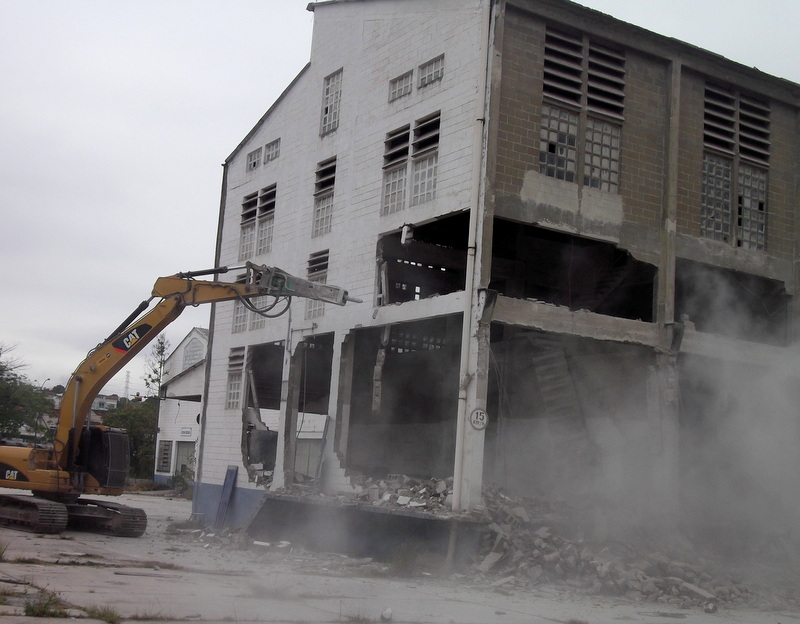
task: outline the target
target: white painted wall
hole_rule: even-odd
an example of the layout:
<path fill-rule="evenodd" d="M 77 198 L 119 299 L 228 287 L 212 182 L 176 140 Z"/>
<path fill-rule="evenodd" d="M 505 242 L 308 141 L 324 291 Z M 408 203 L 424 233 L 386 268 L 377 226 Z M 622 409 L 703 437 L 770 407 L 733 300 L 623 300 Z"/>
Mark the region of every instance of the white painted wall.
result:
<path fill-rule="evenodd" d="M 406 223 L 420 223 L 451 212 L 469 209 L 473 190 L 474 134 L 481 79 L 486 67 L 479 43 L 487 36 L 480 24 L 491 3 L 479 0 L 372 0 L 364 2 L 315 4 L 315 20 L 310 63 L 228 161 L 219 265 L 237 265 L 242 197 L 277 182 L 275 232 L 272 253 L 252 259 L 305 277 L 309 253 L 330 249 L 327 283 L 342 286 L 365 302 L 341 308 L 327 304 L 324 316 L 313 323 L 304 320 L 305 301 L 294 301 L 289 314 L 268 322 L 264 329 L 231 334 L 233 303 L 216 304 L 216 311 L 203 450 L 201 482 L 221 485 L 228 465 L 241 463 L 241 410 L 225 410 L 228 357 L 231 348 L 280 340 L 295 344 L 304 335 L 337 331 L 329 413 L 335 422 L 339 343 L 349 327 L 381 323 L 381 314 L 375 314 L 376 246 L 380 234 L 399 230 Z M 386 133 L 438 110 L 442 111 L 436 200 L 390 215 L 380 216 L 384 143 Z M 317 163 L 336 155 L 337 163 L 332 233 L 311 239 L 314 182 Z M 343 67 L 343 83 L 339 128 L 327 137 L 319 137 L 323 78 Z M 245 171 L 247 153 L 281 137 L 281 156 L 252 172 Z M 417 89 L 418 66 L 444 53 L 444 80 L 421 89 Z M 388 103 L 389 80 L 414 69 L 413 94 Z M 245 471 L 240 469 L 238 487 L 249 487 Z"/>

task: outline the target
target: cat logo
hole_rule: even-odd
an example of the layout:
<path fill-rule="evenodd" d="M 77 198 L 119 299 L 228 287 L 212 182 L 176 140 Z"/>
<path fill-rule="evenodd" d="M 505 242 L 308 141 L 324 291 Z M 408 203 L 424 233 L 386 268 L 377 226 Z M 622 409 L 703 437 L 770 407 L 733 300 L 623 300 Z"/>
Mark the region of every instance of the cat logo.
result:
<path fill-rule="evenodd" d="M 124 334 L 115 340 L 112 344 L 113 348 L 119 352 L 124 353 L 128 351 L 152 329 L 151 325 L 144 323 L 129 330 Z"/>

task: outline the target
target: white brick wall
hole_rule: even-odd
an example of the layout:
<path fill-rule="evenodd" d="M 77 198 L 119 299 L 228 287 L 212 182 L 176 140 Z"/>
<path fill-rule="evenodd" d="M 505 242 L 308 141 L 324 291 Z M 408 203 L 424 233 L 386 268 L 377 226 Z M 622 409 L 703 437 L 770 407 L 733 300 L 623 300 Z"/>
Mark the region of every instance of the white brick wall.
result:
<path fill-rule="evenodd" d="M 487 2 L 478 0 L 373 0 L 366 2 L 316 5 L 310 64 L 229 160 L 220 265 L 237 265 L 242 197 L 277 182 L 277 199 L 272 252 L 252 259 L 305 277 L 308 254 L 325 249 L 331 250 L 327 282 L 344 287 L 365 302 L 341 308 L 328 305 L 314 333 L 337 331 L 330 412 L 334 421 L 339 342 L 349 327 L 373 324 L 376 244 L 381 234 L 398 230 L 404 224 L 424 221 L 458 210 L 468 210 L 472 196 L 475 125 L 482 116 L 480 86 L 486 60 L 480 57 L 483 13 L 488 10 Z M 289 322 L 297 342 L 311 324 L 303 319 L 304 302 L 293 302 L 291 314 L 267 322 L 265 329 L 231 334 L 232 303 L 217 304 L 207 412 L 202 481 L 221 484 L 228 464 L 241 464 L 241 412 L 224 409 L 229 348 L 286 339 Z M 387 132 L 441 109 L 437 197 L 433 201 L 380 217 L 384 139 Z M 310 237 L 316 163 L 336 155 L 337 161 L 332 232 L 314 239 Z M 343 67 L 342 93 L 339 129 L 321 139 L 319 133 L 323 78 Z M 251 172 L 246 171 L 246 154 L 280 137 L 280 157 Z M 444 76 L 441 81 L 418 90 L 418 66 L 444 53 Z M 388 103 L 389 80 L 411 69 L 414 73 L 412 94 Z M 247 486 L 246 472 L 240 469 L 238 486 Z"/>

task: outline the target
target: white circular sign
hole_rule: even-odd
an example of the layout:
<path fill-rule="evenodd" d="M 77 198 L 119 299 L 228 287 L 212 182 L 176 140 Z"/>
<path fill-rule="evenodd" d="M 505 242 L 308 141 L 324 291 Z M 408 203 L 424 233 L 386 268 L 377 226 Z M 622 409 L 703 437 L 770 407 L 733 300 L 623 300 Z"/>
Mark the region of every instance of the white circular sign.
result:
<path fill-rule="evenodd" d="M 480 409 L 474 409 L 470 416 L 470 422 L 475 429 L 480 430 L 484 429 L 488 422 L 488 415 L 484 410 Z"/>

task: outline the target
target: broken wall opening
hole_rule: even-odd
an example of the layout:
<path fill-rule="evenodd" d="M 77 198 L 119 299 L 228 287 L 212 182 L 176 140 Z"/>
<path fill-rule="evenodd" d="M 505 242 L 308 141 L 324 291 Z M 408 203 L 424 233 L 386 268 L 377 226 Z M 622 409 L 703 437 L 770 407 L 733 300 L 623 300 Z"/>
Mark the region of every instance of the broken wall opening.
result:
<path fill-rule="evenodd" d="M 468 242 L 469 213 L 463 212 L 421 225 L 405 225 L 402 231 L 381 237 L 378 243 L 377 253 L 379 277 L 378 292 L 378 305 L 384 305 L 422 299 L 464 290 L 466 281 L 466 253 Z"/>
<path fill-rule="evenodd" d="M 251 346 L 248 350 L 248 357 L 245 373 L 246 383 L 242 446 L 243 462 L 251 479 L 261 483 L 269 482 L 275 469 L 280 422 L 285 416 L 281 411 L 285 348 L 285 343 L 281 341 L 272 343 Z M 295 391 L 288 393 L 289 411 L 297 414 L 294 443 L 294 474 L 316 479 L 322 450 L 321 445 L 327 428 L 333 348 L 333 333 L 308 338 L 299 343 L 293 357 L 297 363 L 297 378 L 290 381 Z"/>
<path fill-rule="evenodd" d="M 521 496 L 541 497 L 551 502 L 565 502 L 581 513 L 581 520 L 598 531 L 619 530 L 633 522 L 656 519 L 671 502 L 666 492 L 660 501 L 652 496 L 654 484 L 661 481 L 664 466 L 676 451 L 665 436 L 665 424 L 671 416 L 660 400 L 657 388 L 657 359 L 652 350 L 643 347 L 546 333 L 494 323 L 491 328 L 491 366 L 487 402 L 489 418 L 486 434 L 485 482 L 496 483 Z"/>
<path fill-rule="evenodd" d="M 537 300 L 567 307 L 572 310 L 582 309 L 609 316 L 652 322 L 653 318 L 656 267 L 637 260 L 628 252 L 608 243 L 548 230 L 538 227 L 496 218 L 494 222 L 491 288 L 508 297 Z"/>
<path fill-rule="evenodd" d="M 784 282 L 712 266 L 679 258 L 676 263 L 675 309 L 676 319 L 691 322 L 696 330 L 750 341 L 783 346 L 787 344 L 788 334 L 788 310 L 791 297 L 787 294 Z"/>
<path fill-rule="evenodd" d="M 277 448 L 285 343 L 277 342 L 251 346 L 248 350 L 248 357 L 245 369 L 245 403 L 243 411 L 243 427 L 242 448 L 243 462 L 250 479 L 260 483 L 270 479 L 275 468 Z"/>
<path fill-rule="evenodd" d="M 454 454 L 462 316 L 455 315 L 377 328 L 354 330 L 351 398 L 346 457 L 342 458 L 344 466 L 372 476 L 383 477 L 393 472 L 426 477 L 436 476 L 444 477 L 452 475 Z"/>
<path fill-rule="evenodd" d="M 329 423 L 328 419 L 332 370 L 334 334 L 330 333 L 305 338 L 298 346 L 295 356 L 300 358 L 300 373 L 298 381 L 294 471 L 295 480 L 304 481 L 319 478 L 319 470 Z"/>

